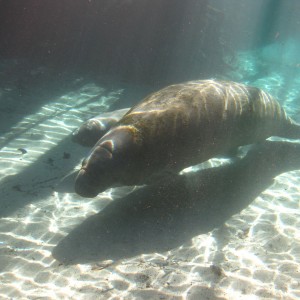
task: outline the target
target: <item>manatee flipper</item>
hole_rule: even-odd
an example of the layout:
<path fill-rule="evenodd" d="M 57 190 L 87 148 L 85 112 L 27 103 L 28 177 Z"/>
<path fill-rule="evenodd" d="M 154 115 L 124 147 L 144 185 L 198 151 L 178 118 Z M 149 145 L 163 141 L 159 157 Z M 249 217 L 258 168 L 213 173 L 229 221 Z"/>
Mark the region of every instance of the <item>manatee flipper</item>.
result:
<path fill-rule="evenodd" d="M 83 123 L 80 127 L 73 132 L 72 137 L 72 141 L 79 144 L 83 146 L 90 147 L 94 146 L 97 141 L 113 126 L 124 116 L 129 109 L 127 107 L 126 109 L 122 109 L 110 112 L 107 112 L 100 115 L 92 118 Z"/>

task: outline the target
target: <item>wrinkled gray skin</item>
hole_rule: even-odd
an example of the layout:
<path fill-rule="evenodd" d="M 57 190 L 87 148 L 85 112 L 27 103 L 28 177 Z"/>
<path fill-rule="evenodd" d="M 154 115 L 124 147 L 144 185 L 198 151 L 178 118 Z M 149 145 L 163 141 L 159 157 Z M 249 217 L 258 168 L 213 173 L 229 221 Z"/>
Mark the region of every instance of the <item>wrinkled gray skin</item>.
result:
<path fill-rule="evenodd" d="M 186 167 L 200 163 L 213 157 L 227 152 L 233 148 L 262 141 L 271 136 L 277 136 L 289 138 L 300 138 L 300 126 L 289 118 L 279 104 L 268 94 L 257 88 L 233 82 L 206 80 L 172 85 L 150 95 L 136 105 L 128 112 L 96 143 L 90 154 L 83 162 L 75 183 L 75 192 L 84 197 L 92 197 L 112 186 L 133 185 L 144 184 L 168 173 L 176 173 Z"/>
<path fill-rule="evenodd" d="M 100 138 L 113 126 L 128 112 L 129 108 L 125 108 L 111 112 L 105 112 L 98 116 L 92 118 L 83 123 L 80 127 L 73 132 L 72 137 L 72 141 L 86 147 L 93 147 Z"/>

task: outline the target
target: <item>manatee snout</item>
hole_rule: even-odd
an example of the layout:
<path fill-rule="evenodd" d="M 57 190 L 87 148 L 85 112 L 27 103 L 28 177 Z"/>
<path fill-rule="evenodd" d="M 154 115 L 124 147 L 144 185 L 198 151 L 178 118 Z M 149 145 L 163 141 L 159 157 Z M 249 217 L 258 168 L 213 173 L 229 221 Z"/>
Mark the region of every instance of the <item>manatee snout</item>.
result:
<path fill-rule="evenodd" d="M 111 184 L 111 178 L 107 174 L 109 169 L 112 162 L 112 150 L 108 142 L 105 142 L 99 145 L 96 145 L 94 150 L 90 157 L 83 160 L 81 169 L 78 174 L 75 183 L 75 189 L 76 193 L 83 197 L 95 197 L 100 192 L 108 188 Z"/>
<path fill-rule="evenodd" d="M 86 170 L 82 169 L 81 169 L 78 174 L 75 183 L 75 192 L 79 195 L 83 197 L 90 198 L 96 197 L 98 193 L 98 191 L 95 185 L 91 183 L 93 182 L 87 173 Z"/>

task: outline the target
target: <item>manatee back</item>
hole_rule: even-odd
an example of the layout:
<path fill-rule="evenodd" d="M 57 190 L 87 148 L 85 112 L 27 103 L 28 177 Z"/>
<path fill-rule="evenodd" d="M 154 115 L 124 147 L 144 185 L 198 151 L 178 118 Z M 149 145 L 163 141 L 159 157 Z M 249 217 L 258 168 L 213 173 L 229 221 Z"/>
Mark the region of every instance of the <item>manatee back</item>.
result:
<path fill-rule="evenodd" d="M 259 132 L 254 135 L 256 136 L 260 134 L 263 136 L 271 134 L 278 134 L 278 130 L 284 125 L 291 122 L 278 102 L 269 94 L 255 87 L 251 87 L 238 83 L 227 81 L 204 80 L 202 81 L 193 81 L 182 84 L 172 85 L 150 95 L 131 109 L 120 121 L 119 124 L 128 124 L 138 127 L 141 131 L 146 130 L 148 135 L 152 133 L 155 135 L 159 134 L 177 137 L 176 132 L 181 132 L 184 127 L 187 133 L 192 128 L 199 128 L 198 135 L 207 129 L 212 133 L 216 131 L 224 132 L 224 125 L 227 130 L 245 133 L 259 127 Z"/>
<path fill-rule="evenodd" d="M 153 158 L 155 153 L 159 153 L 157 159 L 176 157 L 178 161 L 187 156 L 196 156 L 195 152 L 199 153 L 195 161 L 200 158 L 200 162 L 231 148 L 260 141 L 274 135 L 289 137 L 287 128 L 291 128 L 291 122 L 278 102 L 269 94 L 255 87 L 251 87 L 238 83 L 227 81 L 204 80 L 202 81 L 193 81 L 182 84 L 172 85 L 150 95 L 131 109 L 120 121 L 118 125 L 130 125 L 135 127 L 143 137 L 144 148 L 143 152 L 145 157 L 149 156 Z"/>

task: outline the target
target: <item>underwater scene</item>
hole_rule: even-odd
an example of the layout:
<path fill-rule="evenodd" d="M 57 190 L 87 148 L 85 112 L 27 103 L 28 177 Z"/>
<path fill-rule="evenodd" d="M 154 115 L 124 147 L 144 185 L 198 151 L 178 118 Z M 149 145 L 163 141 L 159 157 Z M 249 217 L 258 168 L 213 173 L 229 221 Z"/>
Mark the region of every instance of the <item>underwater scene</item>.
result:
<path fill-rule="evenodd" d="M 186 299 L 190 300 L 271 299 L 300 300 L 300 107 L 300 2 L 296 0 L 73 0 L 0 0 L 0 286 L 0 299 Z"/>

